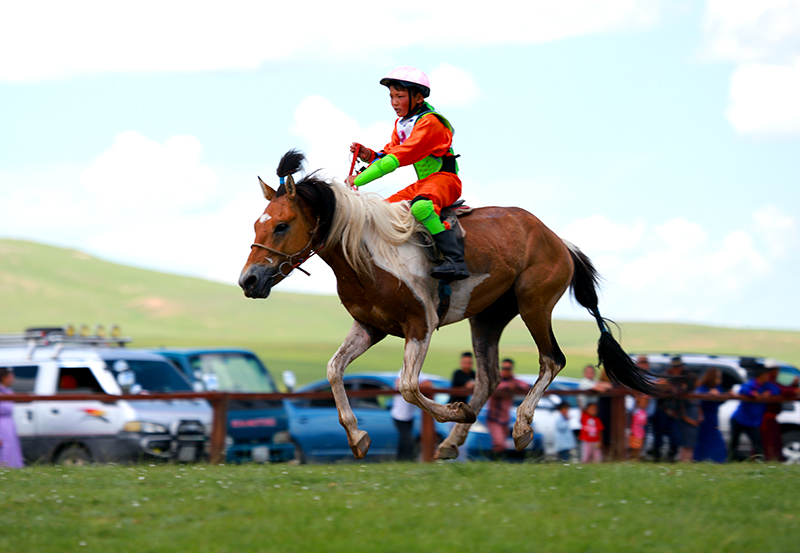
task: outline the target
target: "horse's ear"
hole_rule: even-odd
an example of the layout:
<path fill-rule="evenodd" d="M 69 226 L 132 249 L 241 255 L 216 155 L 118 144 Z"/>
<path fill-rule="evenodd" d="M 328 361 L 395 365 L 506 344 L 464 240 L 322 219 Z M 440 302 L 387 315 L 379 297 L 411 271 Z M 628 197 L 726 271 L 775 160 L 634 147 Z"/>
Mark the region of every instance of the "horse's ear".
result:
<path fill-rule="evenodd" d="M 274 190 L 261 180 L 259 175 L 258 179 L 263 193 L 265 198 L 270 202 L 276 194 L 275 190 Z"/>
<path fill-rule="evenodd" d="M 286 182 L 285 184 L 288 197 L 290 200 L 294 200 L 296 197 L 296 188 L 294 180 L 291 174 L 286 177 Z"/>

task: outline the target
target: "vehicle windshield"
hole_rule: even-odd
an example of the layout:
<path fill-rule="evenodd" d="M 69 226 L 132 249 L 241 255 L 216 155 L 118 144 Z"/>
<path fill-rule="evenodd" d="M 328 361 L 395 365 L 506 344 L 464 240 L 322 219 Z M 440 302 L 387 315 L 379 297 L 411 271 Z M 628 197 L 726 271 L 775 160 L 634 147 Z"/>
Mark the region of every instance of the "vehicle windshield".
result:
<path fill-rule="evenodd" d="M 124 363 L 127 369 L 135 372 L 135 382 L 147 391 L 168 393 L 169 392 L 191 392 L 193 390 L 190 384 L 173 366 L 168 363 L 163 361 L 147 360 L 136 360 L 124 359 Z M 117 360 L 110 360 L 107 364 L 111 367 L 115 367 Z"/>
<path fill-rule="evenodd" d="M 233 353 L 206 353 L 193 356 L 190 360 L 193 373 L 201 379 L 208 389 L 233 392 L 268 393 L 276 393 L 277 389 L 270 375 L 257 358 L 253 355 L 231 352 Z"/>

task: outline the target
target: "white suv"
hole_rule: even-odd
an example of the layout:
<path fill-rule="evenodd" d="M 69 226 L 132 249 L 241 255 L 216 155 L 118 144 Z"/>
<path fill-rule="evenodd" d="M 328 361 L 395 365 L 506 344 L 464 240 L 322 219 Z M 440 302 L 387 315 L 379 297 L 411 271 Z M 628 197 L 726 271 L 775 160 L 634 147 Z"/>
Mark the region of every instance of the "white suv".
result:
<path fill-rule="evenodd" d="M 110 402 L 74 400 L 70 401 L 48 400 L 14 404 L 14 418 L 26 462 L 44 461 L 60 464 L 98 462 L 128 462 L 146 459 L 200 460 L 205 457 L 213 410 L 205 400 L 119 400 Z M 192 392 L 192 386 L 167 360 L 156 354 L 129 350 L 121 346 L 128 340 L 96 336 L 76 337 L 59 328 L 30 330 L 18 335 L 0 335 L 0 367 L 9 367 L 14 371 L 13 391 L 44 396 L 60 394 L 110 394 L 160 392 Z"/>
<path fill-rule="evenodd" d="M 726 392 L 738 392 L 741 385 L 749 379 L 746 367 L 755 364 L 763 364 L 765 359 L 761 358 L 700 354 L 645 354 L 649 361 L 651 373 L 663 374 L 669 366 L 673 357 L 680 357 L 687 370 L 700 377 L 710 368 L 718 368 L 722 374 L 722 389 Z M 782 409 L 776 420 L 780 425 L 783 441 L 783 453 L 787 463 L 794 464 L 800 463 L 800 401 L 790 401 L 782 404 Z M 730 443 L 730 420 L 740 402 L 736 400 L 729 400 L 722 403 L 719 410 L 720 430 L 726 443 Z M 778 383 L 789 386 L 800 373 L 796 367 L 780 362 Z M 748 457 L 751 444 L 744 435 L 740 443 L 740 452 Z M 630 354 L 635 361 L 641 354 Z"/>

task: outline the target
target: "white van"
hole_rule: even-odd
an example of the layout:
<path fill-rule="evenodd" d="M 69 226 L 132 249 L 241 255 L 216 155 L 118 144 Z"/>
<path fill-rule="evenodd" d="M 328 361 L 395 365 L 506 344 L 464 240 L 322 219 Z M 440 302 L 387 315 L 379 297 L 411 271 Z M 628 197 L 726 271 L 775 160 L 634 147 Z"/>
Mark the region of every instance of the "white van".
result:
<path fill-rule="evenodd" d="M 117 400 L 112 402 L 48 400 L 14 404 L 14 419 L 26 462 L 40 461 L 61 464 L 99 462 L 131 462 L 148 459 L 191 461 L 205 459 L 212 418 L 212 409 L 206 400 Z M 61 328 L 30 329 L 23 334 L 0 335 L 0 367 L 9 367 L 14 371 L 13 391 L 44 396 L 60 394 L 110 394 L 161 392 L 192 392 L 192 386 L 167 360 L 157 354 L 128 350 L 123 346 L 127 339 L 98 336 L 75 336 Z"/>

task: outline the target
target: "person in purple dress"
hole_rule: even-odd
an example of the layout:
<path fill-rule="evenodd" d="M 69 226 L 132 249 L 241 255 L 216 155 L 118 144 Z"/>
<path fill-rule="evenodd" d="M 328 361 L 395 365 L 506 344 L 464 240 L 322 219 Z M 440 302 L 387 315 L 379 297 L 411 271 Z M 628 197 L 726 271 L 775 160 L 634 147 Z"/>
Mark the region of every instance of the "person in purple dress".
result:
<path fill-rule="evenodd" d="M 698 432 L 696 445 L 694 451 L 694 461 L 706 461 L 720 463 L 726 462 L 728 457 L 726 445 L 719 429 L 718 412 L 721 402 L 709 400 L 703 400 L 700 405 L 703 416 Z M 720 370 L 712 367 L 705 372 L 696 391 L 698 393 L 716 395 L 722 394 L 722 375 Z"/>
<path fill-rule="evenodd" d="M 0 401 L 0 467 L 8 467 L 19 468 L 23 467 L 20 443 L 13 418 L 13 412 L 14 402 L 8 401 Z M 11 388 L 14 376 L 12 370 L 4 367 L 0 367 L 0 394 L 10 394 L 14 392 Z"/>

